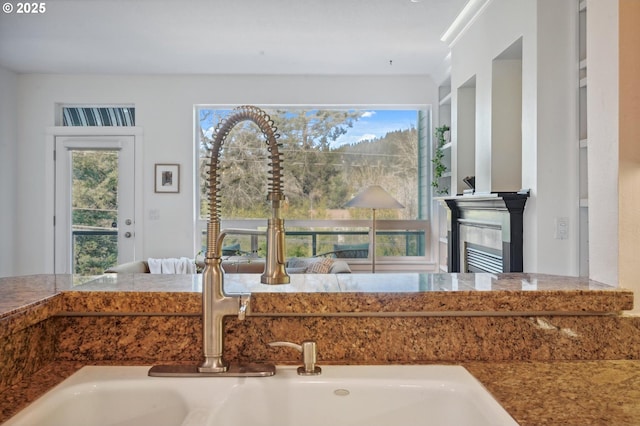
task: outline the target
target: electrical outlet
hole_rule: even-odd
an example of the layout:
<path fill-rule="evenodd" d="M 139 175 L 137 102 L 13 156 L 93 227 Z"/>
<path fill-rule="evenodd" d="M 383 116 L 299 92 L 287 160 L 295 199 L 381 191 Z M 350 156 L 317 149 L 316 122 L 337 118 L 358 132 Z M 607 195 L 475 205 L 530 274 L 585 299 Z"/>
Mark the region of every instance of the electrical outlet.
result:
<path fill-rule="evenodd" d="M 555 217 L 555 229 L 554 238 L 562 240 L 568 239 L 569 233 L 569 217 Z"/>

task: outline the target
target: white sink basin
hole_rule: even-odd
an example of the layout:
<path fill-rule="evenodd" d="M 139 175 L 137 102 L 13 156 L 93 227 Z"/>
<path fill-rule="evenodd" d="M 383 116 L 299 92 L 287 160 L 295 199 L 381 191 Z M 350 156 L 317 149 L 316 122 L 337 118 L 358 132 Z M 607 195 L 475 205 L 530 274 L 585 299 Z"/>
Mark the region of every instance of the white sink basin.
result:
<path fill-rule="evenodd" d="M 276 376 L 261 378 L 169 378 L 147 377 L 148 367 L 85 367 L 70 377 L 8 421 L 5 425 L 106 426 L 196 426 L 230 426 L 347 425 L 351 426 L 408 425 L 518 425 L 478 381 L 462 366 L 324 366 L 320 376 L 297 376 L 295 367 L 278 366 Z"/>

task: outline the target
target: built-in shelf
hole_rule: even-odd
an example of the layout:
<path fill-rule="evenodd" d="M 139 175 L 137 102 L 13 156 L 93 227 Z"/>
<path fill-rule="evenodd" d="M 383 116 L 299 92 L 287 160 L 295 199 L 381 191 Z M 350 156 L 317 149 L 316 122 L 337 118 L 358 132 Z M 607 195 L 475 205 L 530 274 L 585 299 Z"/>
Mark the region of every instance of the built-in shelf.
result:
<path fill-rule="evenodd" d="M 579 3 L 579 11 L 581 12 L 586 10 L 587 8 L 587 4 L 586 0 L 581 0 Z"/>
<path fill-rule="evenodd" d="M 586 70 L 587 66 L 587 61 L 586 59 L 582 59 L 579 63 L 579 69 L 582 70 Z"/>
<path fill-rule="evenodd" d="M 434 201 L 438 207 L 433 210 L 437 213 L 433 216 L 434 223 L 438 230 L 438 239 L 434 241 L 434 249 L 437 256 L 438 270 L 442 272 L 448 272 L 447 263 L 448 237 L 447 239 L 446 217 L 447 217 L 446 209 L 439 204 L 434 197 Z M 435 127 L 447 126 L 451 129 L 452 92 L 450 75 L 438 86 L 438 113 L 437 120 L 434 124 Z M 447 171 L 443 173 L 438 182 L 440 191 L 446 189 L 448 194 L 439 194 L 437 197 L 448 196 L 452 189 L 452 167 L 451 163 L 452 155 L 452 144 L 450 140 L 450 131 L 445 136 L 449 141 L 438 148 L 444 153 L 442 161 Z"/>
<path fill-rule="evenodd" d="M 578 56 L 579 60 L 577 77 L 579 81 L 578 100 L 578 120 L 579 124 L 578 151 L 578 178 L 579 182 L 578 191 L 579 206 L 578 227 L 579 275 L 584 276 L 589 276 L 589 259 L 588 236 L 589 232 L 588 183 L 588 158 L 589 154 L 588 143 L 588 118 L 587 110 L 589 91 L 587 84 L 588 73 L 587 54 L 587 0 L 578 0 L 578 12 L 577 16 L 578 30 Z"/>
<path fill-rule="evenodd" d="M 450 92 L 445 95 L 439 100 L 439 105 L 447 105 L 451 103 L 451 94 Z"/>

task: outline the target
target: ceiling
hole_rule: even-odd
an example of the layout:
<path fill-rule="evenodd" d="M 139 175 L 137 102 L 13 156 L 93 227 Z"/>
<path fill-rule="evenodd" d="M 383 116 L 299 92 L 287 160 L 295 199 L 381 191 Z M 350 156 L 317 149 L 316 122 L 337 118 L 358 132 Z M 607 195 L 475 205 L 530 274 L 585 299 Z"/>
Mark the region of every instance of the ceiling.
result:
<path fill-rule="evenodd" d="M 44 3 L 47 11 L 40 14 L 19 14 L 14 11 L 0 14 L 0 66 L 22 73 L 145 74 L 251 74 L 344 75 L 431 75 L 441 64 L 449 49 L 439 38 L 463 8 L 467 0 L 155 0 L 49 0 Z"/>

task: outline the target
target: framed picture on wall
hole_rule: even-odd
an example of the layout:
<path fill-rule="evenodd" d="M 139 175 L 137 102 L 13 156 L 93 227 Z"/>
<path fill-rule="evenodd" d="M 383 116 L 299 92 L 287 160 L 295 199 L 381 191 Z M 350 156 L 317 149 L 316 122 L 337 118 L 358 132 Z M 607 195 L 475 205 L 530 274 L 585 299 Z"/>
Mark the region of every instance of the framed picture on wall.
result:
<path fill-rule="evenodd" d="M 180 177 L 179 174 L 180 168 L 179 164 L 155 164 L 155 193 L 179 193 L 179 181 Z"/>

